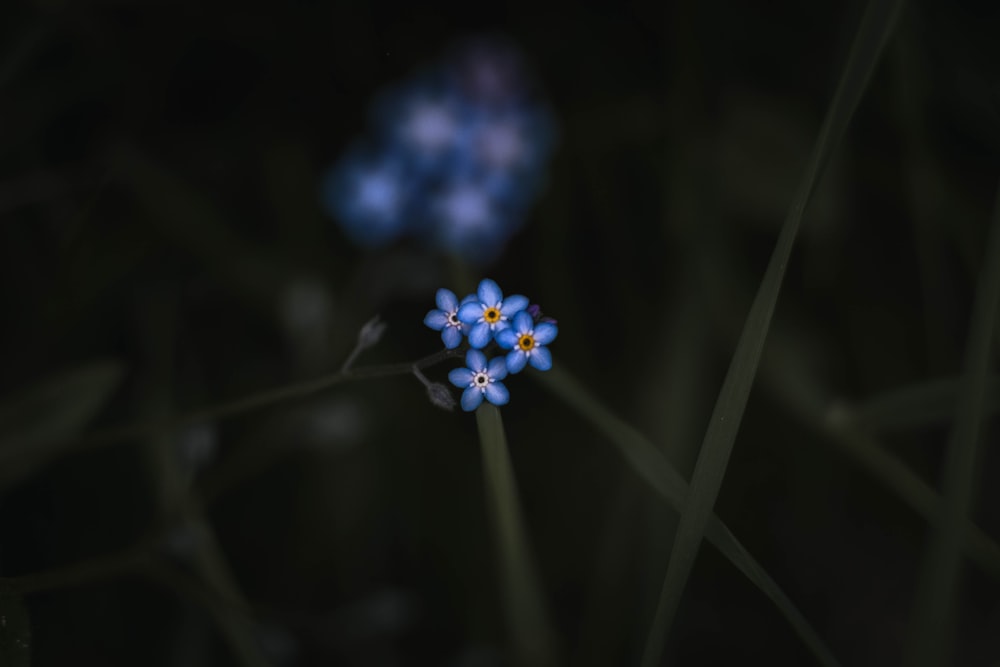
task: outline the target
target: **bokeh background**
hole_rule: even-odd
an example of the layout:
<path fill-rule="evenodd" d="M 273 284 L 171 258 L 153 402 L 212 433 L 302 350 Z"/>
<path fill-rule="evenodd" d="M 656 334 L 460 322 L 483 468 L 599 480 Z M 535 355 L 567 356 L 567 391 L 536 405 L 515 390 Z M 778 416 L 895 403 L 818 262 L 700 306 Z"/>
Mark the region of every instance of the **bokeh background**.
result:
<path fill-rule="evenodd" d="M 98 563 L 23 597 L 30 634 L 5 635 L 5 651 L 23 637 L 34 665 L 255 665 L 239 651 L 241 636 L 271 665 L 503 665 L 506 642 L 473 417 L 434 408 L 412 375 L 347 383 L 311 396 L 104 445 L 78 437 L 127 424 L 149 423 L 339 370 L 363 323 L 378 313 L 389 328 L 358 366 L 414 360 L 441 349 L 439 336 L 420 323 L 440 286 L 465 294 L 484 275 L 530 297 L 560 324 L 554 359 L 689 475 L 737 337 L 815 140 L 864 8 L 862 2 L 696 3 L 361 3 L 312 0 L 256 5 L 18 0 L 0 4 L 0 576 L 9 577 Z M 955 395 L 939 382 L 959 375 L 1000 165 L 1000 10 L 985 3 L 909 2 L 847 135 L 808 210 L 716 511 L 795 602 L 844 664 L 897 664 L 905 643 L 928 522 L 897 495 L 869 454 L 875 447 L 937 490 Z M 518 75 L 551 121 L 548 148 L 512 233 L 475 258 L 411 235 L 360 246 L 329 205 L 323 185 L 353 147 L 379 134 L 378 100 L 453 60 L 478 39 L 520 55 Z M 676 515 L 584 420 L 528 375 L 510 380 L 512 402 L 503 411 L 528 530 L 567 664 L 638 664 L 666 567 Z M 663 664 L 810 664 L 813 659 L 771 603 L 713 548 L 704 546 L 687 589 Z M 957 605 L 953 665 L 1000 665 L 999 573 L 966 560 Z M 993 421 L 986 424 L 972 519 L 989 535 L 1000 537 L 1000 458 Z M 806 405 L 864 413 L 853 439 Z M 870 402 L 902 389 L 925 402 Z M 443 382 L 449 363 L 426 371 Z"/>

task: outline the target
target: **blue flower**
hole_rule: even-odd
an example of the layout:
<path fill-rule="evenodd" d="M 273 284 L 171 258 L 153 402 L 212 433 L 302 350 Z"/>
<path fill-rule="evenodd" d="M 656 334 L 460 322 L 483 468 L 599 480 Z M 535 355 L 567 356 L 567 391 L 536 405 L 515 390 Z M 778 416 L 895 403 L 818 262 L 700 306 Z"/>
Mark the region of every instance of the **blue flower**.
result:
<path fill-rule="evenodd" d="M 499 205 L 504 200 L 491 195 L 484 182 L 464 181 L 451 184 L 436 195 L 429 205 L 434 244 L 473 262 L 487 262 L 499 255 L 512 229 L 516 227 L 511 218 Z"/>
<path fill-rule="evenodd" d="M 551 353 L 546 346 L 556 338 L 559 330 L 554 323 L 546 322 L 535 323 L 533 316 L 529 311 L 521 311 L 514 316 L 511 325 L 498 333 L 496 339 L 501 348 L 511 350 L 506 356 L 507 370 L 512 374 L 518 373 L 529 363 L 536 369 L 544 371 L 550 369 L 552 365 Z"/>
<path fill-rule="evenodd" d="M 434 309 L 428 312 L 424 319 L 424 324 L 434 330 L 441 331 L 441 337 L 446 349 L 454 349 L 460 345 L 463 335 L 468 334 L 469 326 L 464 324 L 458 319 L 457 314 L 460 304 L 455 294 L 448 289 L 439 289 L 436 294 L 436 303 L 439 309 Z M 471 294 L 462 300 L 462 304 L 474 301 L 476 297 Z"/>
<path fill-rule="evenodd" d="M 324 177 L 322 198 L 325 207 L 338 221 L 345 232 L 358 244 L 373 247 L 383 245 L 394 240 L 404 232 L 409 216 L 408 208 L 412 197 L 412 186 L 408 183 L 404 167 L 397 159 L 354 151 L 348 155 Z"/>
<path fill-rule="evenodd" d="M 478 287 L 476 300 L 462 305 L 457 312 L 460 321 L 471 326 L 468 336 L 471 347 L 478 349 L 485 347 L 496 334 L 508 327 L 510 318 L 526 308 L 529 302 L 525 296 L 515 295 L 504 299 L 502 291 L 493 280 L 483 278 Z"/>
<path fill-rule="evenodd" d="M 464 390 L 460 402 L 464 411 L 474 411 L 482 402 L 484 397 L 492 404 L 500 406 L 509 403 L 509 391 L 501 381 L 508 373 L 504 357 L 498 357 L 488 362 L 485 355 L 480 350 L 470 349 L 466 355 L 466 368 L 453 369 L 448 376 L 452 384 Z"/>
<path fill-rule="evenodd" d="M 388 92 L 375 106 L 374 113 L 379 132 L 414 168 L 414 177 L 433 177 L 448 169 L 458 147 L 464 123 L 453 93 L 433 76 L 424 76 Z"/>

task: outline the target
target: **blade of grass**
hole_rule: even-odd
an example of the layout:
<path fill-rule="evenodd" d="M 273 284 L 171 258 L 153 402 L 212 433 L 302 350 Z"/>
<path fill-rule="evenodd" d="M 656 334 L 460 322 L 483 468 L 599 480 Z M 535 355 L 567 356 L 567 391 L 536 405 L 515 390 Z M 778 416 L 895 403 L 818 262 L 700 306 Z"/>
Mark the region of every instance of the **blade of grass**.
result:
<path fill-rule="evenodd" d="M 945 378 L 914 384 L 877 395 L 844 409 L 843 418 L 859 428 L 874 432 L 923 427 L 944 422 L 954 417 L 961 383 L 961 378 Z M 1000 411 L 1000 379 L 993 375 L 987 383 L 984 407 L 990 415 Z"/>
<path fill-rule="evenodd" d="M 944 664 L 948 657 L 953 620 L 954 599 L 957 592 L 967 514 L 971 505 L 977 480 L 976 463 L 980 443 L 994 326 L 1000 301 L 1000 187 L 998 192 L 981 275 L 974 301 L 962 383 L 959 389 L 955 421 L 948 444 L 944 473 L 944 506 L 932 528 L 931 542 L 926 550 L 916 593 L 914 613 L 906 659 L 906 664 L 919 666 Z"/>
<path fill-rule="evenodd" d="M 501 593 L 506 621 L 511 638 L 514 654 L 512 664 L 545 667 L 557 664 L 554 634 L 538 581 L 538 576 L 530 552 L 500 411 L 493 405 L 484 403 L 476 412 L 482 454 L 483 470 L 488 505 L 499 551 L 499 562 Z"/>
<path fill-rule="evenodd" d="M 37 469 L 64 454 L 72 444 L 70 440 L 85 428 L 101 411 L 121 384 L 126 370 L 122 364 L 113 360 L 101 360 L 87 363 L 35 384 L 15 394 L 0 400 L 0 489 L 12 485 L 28 477 Z"/>
<path fill-rule="evenodd" d="M 873 0 L 869 5 L 850 53 L 849 59 L 788 216 L 783 225 L 774 250 L 752 306 L 721 390 L 694 470 L 689 497 L 679 523 L 660 597 L 642 660 L 644 667 L 659 665 L 665 643 L 720 488 L 757 368 L 791 250 L 806 207 L 822 172 L 843 136 L 899 14 L 903 0 Z"/>
<path fill-rule="evenodd" d="M 771 397 L 804 426 L 813 430 L 839 449 L 932 525 L 937 521 L 942 512 L 943 502 L 939 494 L 920 478 L 853 419 L 850 410 L 830 401 L 825 395 L 814 376 L 805 370 L 806 362 L 790 351 L 790 346 L 772 346 L 761 368 L 760 379 Z M 1000 581 L 1000 546 L 969 519 L 964 518 L 965 532 L 964 551 L 986 574 Z M 919 391 L 913 394 L 923 401 L 924 393 Z"/>
<path fill-rule="evenodd" d="M 542 385 L 562 400 L 612 442 L 637 474 L 642 478 L 678 512 L 683 512 L 689 488 L 680 473 L 675 470 L 655 445 L 633 427 L 617 417 L 583 388 L 577 380 L 564 370 L 557 366 L 545 373 L 533 375 Z M 775 581 L 751 555 L 717 516 L 710 514 L 705 533 L 707 539 L 755 585 L 771 600 L 821 664 L 830 666 L 839 664 L 822 639 Z"/>

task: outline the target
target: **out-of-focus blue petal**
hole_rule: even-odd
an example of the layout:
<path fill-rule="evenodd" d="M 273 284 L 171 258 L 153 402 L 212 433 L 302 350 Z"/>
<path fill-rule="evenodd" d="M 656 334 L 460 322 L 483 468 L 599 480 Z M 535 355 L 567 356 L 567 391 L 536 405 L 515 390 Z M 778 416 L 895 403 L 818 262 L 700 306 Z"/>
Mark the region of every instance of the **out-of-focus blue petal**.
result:
<path fill-rule="evenodd" d="M 531 316 L 526 310 L 521 310 L 513 316 L 511 323 L 512 329 L 519 334 L 523 334 L 532 331 L 534 324 L 533 318 Z M 504 305 L 506 310 L 508 302 L 513 297 L 509 297 Z"/>
<path fill-rule="evenodd" d="M 464 411 L 472 411 L 479 407 L 483 400 L 483 395 L 484 393 L 481 388 L 467 387 L 463 393 L 461 399 L 461 405 Z"/>
<path fill-rule="evenodd" d="M 484 309 L 476 298 L 475 300 L 465 303 L 458 310 L 457 315 L 460 321 L 467 324 L 474 324 L 483 317 Z"/>
<path fill-rule="evenodd" d="M 478 303 L 478 297 L 474 294 L 469 294 L 462 299 L 460 303 L 464 305 L 468 303 Z"/>
<path fill-rule="evenodd" d="M 494 382 L 487 385 L 485 389 L 486 398 L 495 405 L 500 406 L 507 404 L 509 401 L 509 392 L 506 387 L 502 382 Z"/>
<path fill-rule="evenodd" d="M 536 345 L 546 345 L 554 340 L 558 333 L 558 327 L 554 324 L 543 322 L 535 326 L 534 331 L 534 337 Z"/>
<path fill-rule="evenodd" d="M 457 387 L 469 387 L 472 381 L 474 374 L 475 373 L 467 368 L 458 368 L 449 372 L 448 377 L 450 382 Z"/>
<path fill-rule="evenodd" d="M 490 361 L 487 372 L 490 378 L 497 380 L 502 380 L 507 376 L 508 370 L 504 356 L 494 358 Z"/>
<path fill-rule="evenodd" d="M 517 344 L 519 336 L 514 327 L 509 327 L 496 334 L 495 338 L 501 348 L 508 349 L 514 348 Z"/>
<path fill-rule="evenodd" d="M 543 371 L 549 370 L 552 366 L 552 359 L 550 351 L 545 347 L 536 347 L 531 352 L 529 361 L 532 366 L 537 369 Z"/>
<path fill-rule="evenodd" d="M 458 306 L 457 296 L 452 291 L 442 288 L 437 290 L 436 295 L 436 305 L 442 310 L 450 313 L 456 310 Z"/>
<path fill-rule="evenodd" d="M 486 357 L 484 353 L 477 349 L 470 349 L 466 355 L 466 364 L 469 369 L 475 372 L 481 372 L 486 371 L 488 366 Z"/>
<path fill-rule="evenodd" d="M 443 343 L 447 349 L 453 349 L 458 347 L 461 343 L 463 336 L 462 332 L 459 327 L 450 326 L 446 326 L 441 333 Z"/>
<path fill-rule="evenodd" d="M 324 206 L 340 225 L 344 232 L 358 244 L 373 247 L 384 245 L 398 238 L 406 229 L 410 215 L 409 210 L 413 192 L 412 186 L 401 163 L 391 155 L 365 153 L 358 149 L 347 154 L 325 177 L 322 188 L 322 198 Z"/>
<path fill-rule="evenodd" d="M 513 295 L 506 298 L 503 303 L 502 312 L 508 318 L 526 309 L 529 304 L 529 300 L 524 295 Z"/>
<path fill-rule="evenodd" d="M 477 295 L 481 303 L 488 307 L 493 307 L 503 301 L 503 294 L 496 282 L 487 278 L 481 281 L 477 290 Z"/>
<path fill-rule="evenodd" d="M 514 374 L 519 373 L 526 366 L 528 359 L 526 353 L 519 349 L 515 349 L 508 353 L 506 357 L 506 365 L 509 373 Z"/>

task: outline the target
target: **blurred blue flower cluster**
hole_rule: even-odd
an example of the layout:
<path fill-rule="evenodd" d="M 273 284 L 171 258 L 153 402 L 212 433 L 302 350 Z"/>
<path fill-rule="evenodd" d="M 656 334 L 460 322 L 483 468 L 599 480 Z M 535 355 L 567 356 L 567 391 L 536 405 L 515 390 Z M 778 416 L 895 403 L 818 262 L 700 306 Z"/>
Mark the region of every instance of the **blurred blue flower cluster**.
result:
<path fill-rule="evenodd" d="M 489 279 L 480 281 L 476 294 L 467 296 L 459 301 L 454 293 L 446 289 L 439 289 L 436 296 L 437 309 L 430 310 L 424 318 L 425 326 L 440 332 L 447 349 L 456 349 L 466 337 L 470 348 L 466 354 L 466 368 L 454 369 L 448 376 L 452 384 L 464 390 L 461 400 L 463 410 L 470 411 L 476 409 L 484 399 L 496 405 L 505 405 L 509 400 L 509 392 L 501 381 L 509 374 L 516 374 L 529 365 L 544 372 L 552 367 L 552 356 L 547 346 L 559 335 L 556 321 L 542 315 L 537 305 L 529 305 L 528 299 L 522 295 L 504 296 L 497 283 Z M 505 352 L 489 361 L 482 349 L 494 342 Z"/>
<path fill-rule="evenodd" d="M 554 138 L 554 125 L 550 115 L 531 90 L 521 60 L 511 47 L 491 42 L 481 42 L 458 49 L 447 61 L 386 92 L 374 105 L 374 134 L 353 146 L 325 175 L 322 185 L 322 204 L 354 242 L 367 247 L 380 247 L 406 235 L 471 262 L 487 262 L 497 257 L 512 234 L 518 230 L 541 186 Z"/>

